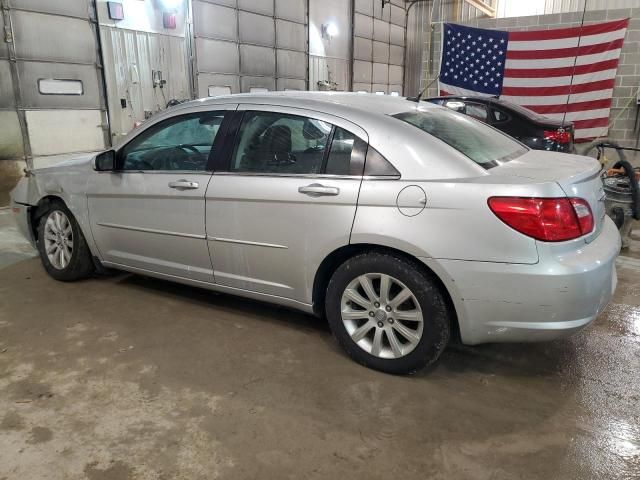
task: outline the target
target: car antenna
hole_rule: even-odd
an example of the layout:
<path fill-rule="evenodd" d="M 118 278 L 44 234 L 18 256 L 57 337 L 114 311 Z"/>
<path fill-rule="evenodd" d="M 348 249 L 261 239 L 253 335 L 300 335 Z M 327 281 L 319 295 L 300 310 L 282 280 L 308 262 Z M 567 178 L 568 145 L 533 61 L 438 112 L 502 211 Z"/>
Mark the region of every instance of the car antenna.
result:
<path fill-rule="evenodd" d="M 406 100 L 412 101 L 418 103 L 421 101 L 422 97 L 429 87 L 430 87 L 439 79 L 439 75 L 438 75 L 426 86 L 419 92 L 417 96 L 411 97 L 406 97 Z"/>

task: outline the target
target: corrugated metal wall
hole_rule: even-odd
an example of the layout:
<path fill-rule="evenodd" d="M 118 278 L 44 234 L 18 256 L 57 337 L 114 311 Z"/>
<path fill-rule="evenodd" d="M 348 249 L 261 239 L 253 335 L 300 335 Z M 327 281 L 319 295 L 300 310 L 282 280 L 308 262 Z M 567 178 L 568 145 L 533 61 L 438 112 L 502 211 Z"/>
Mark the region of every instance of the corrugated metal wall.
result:
<path fill-rule="evenodd" d="M 405 3 L 401 0 L 392 0 L 383 6 L 380 0 L 355 0 L 354 19 L 354 37 L 353 90 L 358 91 L 392 93 L 403 94 L 403 64 L 405 41 Z"/>
<path fill-rule="evenodd" d="M 197 96 L 205 97 L 211 94 L 248 92 L 257 89 L 277 90 L 292 89 L 306 90 L 307 86 L 307 0 L 193 0 L 193 17 L 195 41 L 195 64 Z"/>
<path fill-rule="evenodd" d="M 5 2 L 7 9 L 2 13 L 5 33 L 0 49 L 0 158 L 22 158 L 101 149 L 105 146 L 103 124 L 106 120 L 98 58 L 94 12 L 88 0 L 79 0 L 72 2 L 52 2 L 48 0 L 12 0 Z"/>

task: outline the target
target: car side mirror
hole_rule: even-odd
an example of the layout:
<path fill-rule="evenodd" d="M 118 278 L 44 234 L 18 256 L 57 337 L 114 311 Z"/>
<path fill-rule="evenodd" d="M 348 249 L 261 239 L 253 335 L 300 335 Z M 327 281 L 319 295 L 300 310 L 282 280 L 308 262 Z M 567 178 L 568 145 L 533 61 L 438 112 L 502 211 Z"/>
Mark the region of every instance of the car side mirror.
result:
<path fill-rule="evenodd" d="M 114 150 L 108 150 L 96 156 L 95 161 L 95 169 L 98 171 L 111 171 L 115 170 L 116 166 L 116 156 Z"/>

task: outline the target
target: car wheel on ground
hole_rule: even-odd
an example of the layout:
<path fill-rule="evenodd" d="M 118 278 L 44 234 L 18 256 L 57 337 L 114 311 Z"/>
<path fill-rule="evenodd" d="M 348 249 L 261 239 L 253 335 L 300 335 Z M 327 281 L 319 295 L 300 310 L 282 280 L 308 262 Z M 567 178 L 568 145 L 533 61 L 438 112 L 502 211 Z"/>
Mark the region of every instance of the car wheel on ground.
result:
<path fill-rule="evenodd" d="M 77 222 L 72 214 L 62 201 L 51 201 L 49 210 L 39 219 L 37 246 L 44 268 L 54 279 L 62 281 L 73 281 L 85 278 L 91 275 L 95 269 L 89 248 Z"/>
<path fill-rule="evenodd" d="M 429 274 L 404 257 L 388 253 L 373 252 L 358 255 L 346 261 L 335 271 L 328 285 L 325 304 L 326 314 L 333 334 L 350 357 L 365 366 L 392 374 L 410 374 L 435 362 L 448 343 L 450 334 L 449 310 L 440 288 Z"/>

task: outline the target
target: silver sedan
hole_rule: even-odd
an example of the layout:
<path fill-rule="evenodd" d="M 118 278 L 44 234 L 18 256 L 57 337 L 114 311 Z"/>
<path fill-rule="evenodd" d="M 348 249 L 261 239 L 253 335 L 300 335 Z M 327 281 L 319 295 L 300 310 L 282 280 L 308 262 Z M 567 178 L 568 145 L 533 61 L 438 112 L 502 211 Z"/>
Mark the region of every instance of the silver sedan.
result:
<path fill-rule="evenodd" d="M 364 94 L 291 93 L 218 97 L 176 106 L 141 125 L 112 150 L 71 160 L 65 164 L 29 172 L 12 193 L 13 209 L 24 232 L 38 248 L 46 272 L 60 281 L 79 280 L 102 268 L 119 269 L 284 305 L 326 317 L 337 340 L 353 359 L 373 368 L 392 373 L 410 373 L 435 361 L 454 335 L 466 344 L 547 340 L 567 335 L 589 325 L 609 302 L 616 285 L 615 259 L 621 245 L 616 227 L 605 214 L 598 163 L 585 157 L 531 150 L 490 127 L 442 107 L 398 98 Z"/>

